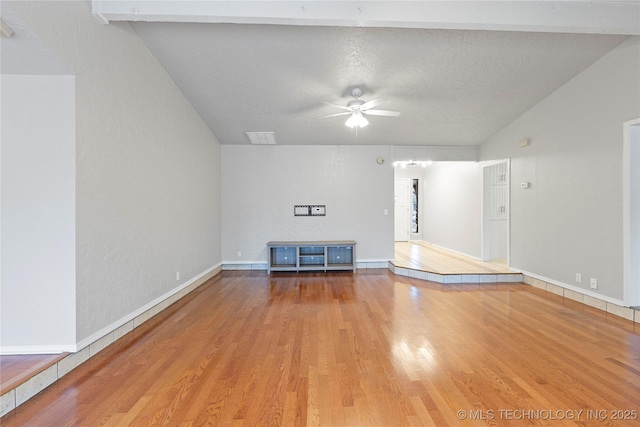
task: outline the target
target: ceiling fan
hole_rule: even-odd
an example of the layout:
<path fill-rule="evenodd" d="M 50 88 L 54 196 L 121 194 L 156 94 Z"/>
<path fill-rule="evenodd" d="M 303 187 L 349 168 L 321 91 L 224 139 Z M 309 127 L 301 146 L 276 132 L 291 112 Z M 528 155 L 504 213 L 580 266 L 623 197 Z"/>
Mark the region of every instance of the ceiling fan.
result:
<path fill-rule="evenodd" d="M 325 104 L 340 108 L 347 111 L 343 112 L 324 116 L 322 118 L 334 117 L 344 115 L 351 115 L 344 124 L 351 128 L 362 128 L 368 125 L 368 120 L 362 115 L 371 115 L 397 117 L 402 113 L 396 111 L 382 110 L 373 110 L 372 108 L 380 104 L 381 98 L 379 97 L 367 102 L 359 99 L 362 94 L 362 90 L 359 88 L 354 88 L 351 93 L 355 99 L 348 102 L 346 107 L 341 105 L 325 102 Z"/>

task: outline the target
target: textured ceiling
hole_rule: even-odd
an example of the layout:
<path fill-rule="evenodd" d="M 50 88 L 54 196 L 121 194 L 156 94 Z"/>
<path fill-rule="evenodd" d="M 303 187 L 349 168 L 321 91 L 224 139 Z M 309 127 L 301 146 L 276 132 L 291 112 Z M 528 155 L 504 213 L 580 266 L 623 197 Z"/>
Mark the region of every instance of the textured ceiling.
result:
<path fill-rule="evenodd" d="M 248 144 L 245 131 L 275 131 L 278 144 L 476 145 L 481 143 L 591 64 L 623 40 L 624 36 L 486 31 L 230 24 L 186 23 L 137 23 L 132 25 L 223 144 Z M 356 134 L 343 124 L 347 117 L 320 118 L 341 110 L 327 105 L 323 101 L 345 105 L 350 99 L 350 89 L 356 86 L 362 88 L 364 101 L 383 96 L 384 100 L 377 108 L 403 112 L 399 117 L 368 117 L 371 124 Z"/>

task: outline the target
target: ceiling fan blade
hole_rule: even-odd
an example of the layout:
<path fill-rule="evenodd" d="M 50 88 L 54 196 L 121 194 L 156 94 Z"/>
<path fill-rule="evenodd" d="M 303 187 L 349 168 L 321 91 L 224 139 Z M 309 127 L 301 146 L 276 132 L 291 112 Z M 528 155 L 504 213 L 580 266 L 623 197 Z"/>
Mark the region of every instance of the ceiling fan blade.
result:
<path fill-rule="evenodd" d="M 401 113 L 396 111 L 380 110 L 366 110 L 361 112 L 364 113 L 362 114 L 381 116 L 391 116 L 395 117 L 400 115 Z"/>
<path fill-rule="evenodd" d="M 347 115 L 351 114 L 351 112 L 342 112 L 340 113 L 332 114 L 330 115 L 320 117 L 322 118 L 326 118 L 338 116 Z"/>
<path fill-rule="evenodd" d="M 323 103 L 328 105 L 332 106 L 346 110 L 350 112 L 352 111 L 351 108 L 344 106 L 336 104 L 331 103 L 329 102 L 323 101 Z"/>
<path fill-rule="evenodd" d="M 379 97 L 364 103 L 360 106 L 360 110 L 363 111 L 374 107 L 380 104 L 383 98 L 384 97 Z"/>

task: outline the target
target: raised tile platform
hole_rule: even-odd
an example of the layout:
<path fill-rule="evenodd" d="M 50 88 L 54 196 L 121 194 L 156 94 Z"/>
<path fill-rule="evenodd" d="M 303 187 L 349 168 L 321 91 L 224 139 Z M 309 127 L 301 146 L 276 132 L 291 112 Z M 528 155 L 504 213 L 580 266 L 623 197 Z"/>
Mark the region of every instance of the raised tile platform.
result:
<path fill-rule="evenodd" d="M 425 280 L 445 284 L 476 283 L 520 283 L 524 281 L 524 275 L 515 272 L 507 273 L 486 273 L 470 274 L 466 273 L 458 274 L 443 274 L 415 269 L 411 269 L 397 266 L 393 260 L 389 264 L 389 268 L 394 274 L 413 278 L 421 280 Z"/>
<path fill-rule="evenodd" d="M 389 269 L 395 274 L 403 276 L 445 284 L 468 283 L 518 283 L 523 282 L 524 278 L 523 274 L 508 269 L 504 261 L 485 262 L 423 242 L 418 241 L 414 242 L 395 242 L 395 253 L 396 259 L 389 262 Z"/>

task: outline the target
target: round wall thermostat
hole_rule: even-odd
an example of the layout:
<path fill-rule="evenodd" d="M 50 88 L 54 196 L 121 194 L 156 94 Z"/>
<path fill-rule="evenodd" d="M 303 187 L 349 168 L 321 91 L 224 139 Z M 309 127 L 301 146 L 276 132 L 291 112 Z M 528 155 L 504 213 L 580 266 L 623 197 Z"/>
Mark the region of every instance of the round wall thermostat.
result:
<path fill-rule="evenodd" d="M 384 162 L 384 157 L 381 156 L 376 159 L 376 160 L 378 164 L 382 165 Z"/>

